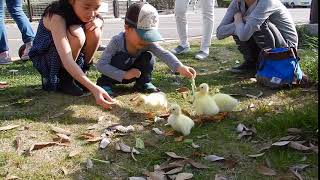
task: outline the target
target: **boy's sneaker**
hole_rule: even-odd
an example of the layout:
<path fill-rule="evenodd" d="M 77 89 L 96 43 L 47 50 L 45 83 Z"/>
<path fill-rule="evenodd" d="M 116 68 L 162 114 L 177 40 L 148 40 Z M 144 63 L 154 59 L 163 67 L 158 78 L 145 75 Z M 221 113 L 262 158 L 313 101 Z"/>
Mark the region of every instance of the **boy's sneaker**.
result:
<path fill-rule="evenodd" d="M 184 47 L 180 45 L 170 51 L 172 52 L 172 53 L 176 55 L 186 53 L 190 51 L 190 47 L 188 46 Z"/>
<path fill-rule="evenodd" d="M 148 83 L 146 83 L 142 85 L 135 84 L 133 88 L 138 91 L 146 93 L 149 93 L 160 92 L 160 89 L 155 86 L 150 82 Z"/>
<path fill-rule="evenodd" d="M 2 65 L 11 64 L 12 62 L 11 57 L 9 55 L 8 51 L 3 51 L 5 52 L 0 53 L 0 65 Z"/>
<path fill-rule="evenodd" d="M 109 86 L 101 86 L 101 88 L 102 88 L 110 95 L 108 96 L 113 96 L 114 94 L 114 92 L 113 92 L 111 87 Z"/>
<path fill-rule="evenodd" d="M 254 63 L 250 63 L 246 61 L 242 64 L 231 68 L 230 71 L 234 73 L 255 73 L 257 69 L 256 70 L 256 65 Z"/>
<path fill-rule="evenodd" d="M 33 42 L 31 41 L 32 42 L 25 43 L 25 47 L 22 54 L 20 59 L 24 61 L 29 60 L 30 59 L 28 53 L 29 55 L 30 50 L 32 46 Z"/>
<path fill-rule="evenodd" d="M 195 56 L 196 59 L 201 60 L 207 59 L 206 58 L 210 55 L 208 54 L 203 51 L 199 51 Z"/>

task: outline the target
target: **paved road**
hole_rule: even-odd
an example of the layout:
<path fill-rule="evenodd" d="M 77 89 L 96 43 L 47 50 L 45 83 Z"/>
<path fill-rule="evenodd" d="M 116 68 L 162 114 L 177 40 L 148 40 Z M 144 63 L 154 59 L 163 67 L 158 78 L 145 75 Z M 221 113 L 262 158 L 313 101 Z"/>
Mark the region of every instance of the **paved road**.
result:
<path fill-rule="evenodd" d="M 163 37 L 167 40 L 176 40 L 178 36 L 176 30 L 176 25 L 174 15 L 170 14 L 171 15 L 160 15 L 160 21 L 159 30 Z M 10 53 L 14 60 L 18 55 L 17 50 L 22 44 L 21 35 L 17 27 L 14 23 L 6 25 L 7 29 L 9 43 Z M 118 33 L 123 30 L 123 19 L 107 19 L 104 26 L 103 33 L 102 42 L 103 44 L 107 43 L 110 38 Z M 201 35 L 201 11 L 202 10 L 198 9 L 194 11 L 189 11 L 187 16 L 189 25 L 189 32 L 188 37 L 197 37 Z M 289 9 L 292 15 L 295 22 L 298 23 L 307 23 L 309 20 L 310 8 L 297 8 L 293 9 Z M 214 34 L 217 27 L 221 21 L 226 11 L 226 8 L 216 8 L 215 11 L 214 30 Z M 33 22 L 32 26 L 35 31 L 39 23 Z"/>

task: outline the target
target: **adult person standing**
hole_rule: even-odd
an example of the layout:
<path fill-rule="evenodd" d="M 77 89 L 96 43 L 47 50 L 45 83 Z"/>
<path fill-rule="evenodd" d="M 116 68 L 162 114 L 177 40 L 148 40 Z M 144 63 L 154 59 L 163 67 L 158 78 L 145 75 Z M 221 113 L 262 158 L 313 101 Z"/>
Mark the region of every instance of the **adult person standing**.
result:
<path fill-rule="evenodd" d="M 201 44 L 200 49 L 198 53 L 196 53 L 195 58 L 199 60 L 202 60 L 208 57 L 209 53 L 209 49 L 211 45 L 211 40 L 213 31 L 214 7 L 214 0 L 199 0 L 202 11 L 202 19 L 203 19 Z M 180 44 L 175 48 L 170 51 L 174 54 L 182 54 L 188 52 L 190 49 L 190 45 L 188 41 L 188 27 L 186 15 L 188 6 L 190 0 L 175 0 L 175 7 L 174 9 L 177 27 L 177 31 L 179 36 L 180 42 Z"/>
<path fill-rule="evenodd" d="M 22 8 L 22 0 L 6 0 L 6 5 L 9 12 L 11 16 L 17 24 L 20 31 L 22 35 L 22 39 L 25 44 L 25 49 L 21 57 L 22 60 L 26 60 L 29 59 L 28 53 L 29 53 L 31 46 L 32 48 L 32 43 L 35 36 L 30 23 Z M 8 64 L 12 63 L 11 56 L 10 58 L 9 51 L 8 42 L 6 33 L 4 19 L 5 15 L 4 4 L 4 0 L 0 0 L 0 54 L 0 64 Z"/>
<path fill-rule="evenodd" d="M 223 39 L 232 35 L 238 47 L 244 58 L 244 63 L 231 69 L 231 71 L 236 73 L 249 72 L 255 72 L 258 58 L 261 49 L 270 48 L 283 47 L 288 46 L 297 48 L 298 44 L 298 36 L 293 19 L 285 6 L 278 0 L 233 0 L 229 6 L 225 15 L 219 26 L 218 26 L 216 35 L 218 39 Z"/>

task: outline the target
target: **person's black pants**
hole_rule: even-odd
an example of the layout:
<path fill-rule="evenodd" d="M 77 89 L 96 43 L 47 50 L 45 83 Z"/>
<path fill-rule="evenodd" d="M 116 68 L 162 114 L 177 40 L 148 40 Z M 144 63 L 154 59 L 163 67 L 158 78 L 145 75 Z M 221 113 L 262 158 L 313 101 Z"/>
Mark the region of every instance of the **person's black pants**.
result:
<path fill-rule="evenodd" d="M 99 77 L 97 81 L 97 85 L 102 86 L 111 86 L 115 84 L 127 84 L 136 81 L 136 84 L 141 86 L 147 83 L 151 82 L 152 73 L 155 61 L 155 59 L 151 53 L 147 51 L 146 52 L 142 52 L 139 57 L 138 57 L 133 61 L 132 57 L 126 53 L 119 53 L 114 56 L 111 60 L 111 65 L 125 71 L 127 71 L 133 68 L 135 68 L 141 71 L 141 74 L 139 78 L 133 78 L 128 80 L 124 79 L 120 82 L 102 74 L 101 77 Z"/>
<path fill-rule="evenodd" d="M 240 41 L 238 37 L 234 34 L 233 37 L 239 50 L 243 56 L 246 64 L 255 66 L 258 60 L 258 58 L 259 54 L 262 49 L 275 48 L 288 46 L 277 27 L 268 20 L 266 20 L 260 27 L 260 31 L 256 31 L 248 41 Z"/>

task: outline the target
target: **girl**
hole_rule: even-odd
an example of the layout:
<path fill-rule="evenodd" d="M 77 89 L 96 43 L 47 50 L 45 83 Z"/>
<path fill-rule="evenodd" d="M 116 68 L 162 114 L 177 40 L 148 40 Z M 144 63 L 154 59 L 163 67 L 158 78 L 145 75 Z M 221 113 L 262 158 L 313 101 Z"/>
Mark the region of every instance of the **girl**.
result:
<path fill-rule="evenodd" d="M 46 8 L 39 23 L 38 30 L 31 49 L 29 55 L 34 67 L 38 70 L 42 78 L 42 88 L 47 91 L 58 91 L 67 94 L 78 96 L 82 95 L 85 91 L 89 90 L 95 97 L 97 104 L 107 108 L 115 101 L 100 87 L 91 82 L 86 75 L 86 71 L 89 69 L 89 65 L 92 64 L 92 58 L 94 53 L 97 49 L 101 34 L 103 20 L 97 11 L 101 4 L 101 0 L 60 0 L 52 3 Z"/>

